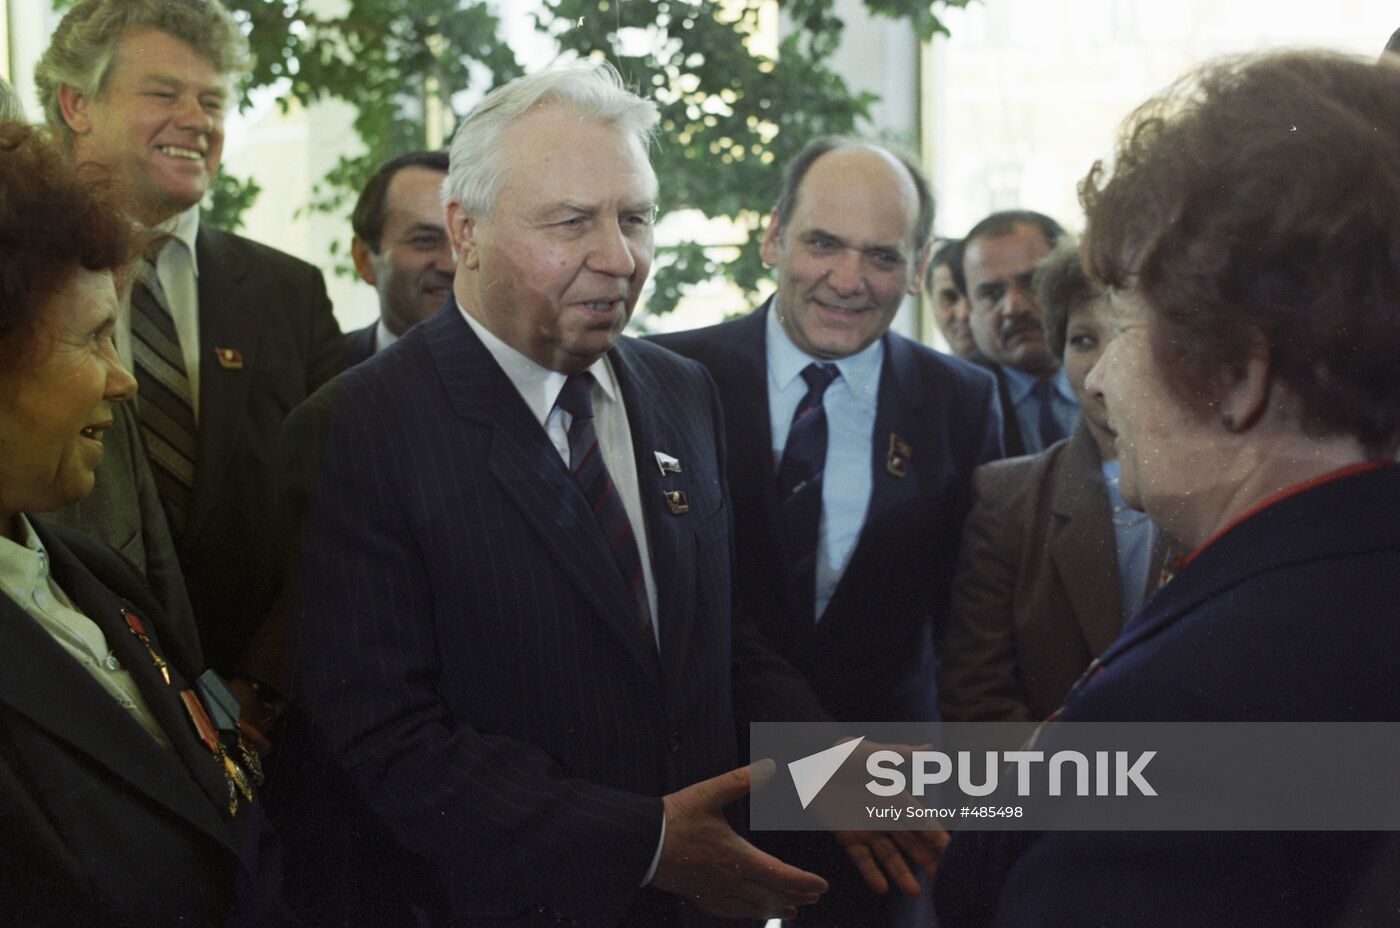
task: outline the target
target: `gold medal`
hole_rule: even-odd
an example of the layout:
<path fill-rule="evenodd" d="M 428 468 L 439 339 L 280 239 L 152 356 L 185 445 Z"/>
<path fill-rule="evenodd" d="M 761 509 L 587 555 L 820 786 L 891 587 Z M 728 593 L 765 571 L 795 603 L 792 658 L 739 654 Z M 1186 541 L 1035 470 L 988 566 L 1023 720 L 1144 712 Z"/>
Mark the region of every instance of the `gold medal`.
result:
<path fill-rule="evenodd" d="M 226 776 L 244 798 L 247 801 L 251 802 L 253 797 L 252 787 L 242 769 L 224 752 L 220 752 Z"/>

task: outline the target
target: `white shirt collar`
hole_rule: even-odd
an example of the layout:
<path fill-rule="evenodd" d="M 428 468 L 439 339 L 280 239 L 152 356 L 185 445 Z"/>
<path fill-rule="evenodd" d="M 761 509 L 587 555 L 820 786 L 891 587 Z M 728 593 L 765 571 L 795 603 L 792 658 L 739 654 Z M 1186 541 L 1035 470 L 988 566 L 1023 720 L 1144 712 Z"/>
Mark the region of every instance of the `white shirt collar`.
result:
<path fill-rule="evenodd" d="M 200 223 L 200 206 L 196 204 L 157 227 L 157 231 L 164 233 L 184 245 L 188 255 L 191 269 L 196 279 L 200 276 L 195 245 Z"/>
<path fill-rule="evenodd" d="M 503 341 L 463 309 L 458 301 L 457 306 L 463 318 L 481 340 L 494 359 L 506 374 L 539 423 L 544 426 L 569 375 L 544 367 Z M 617 401 L 618 387 L 610 364 L 604 355 L 586 369 L 593 374 L 607 401 Z"/>
<path fill-rule="evenodd" d="M 17 541 L 0 535 L 0 587 L 28 596 L 32 594 L 47 577 L 47 552 L 25 515 L 17 514 L 15 521 L 21 536 Z"/>

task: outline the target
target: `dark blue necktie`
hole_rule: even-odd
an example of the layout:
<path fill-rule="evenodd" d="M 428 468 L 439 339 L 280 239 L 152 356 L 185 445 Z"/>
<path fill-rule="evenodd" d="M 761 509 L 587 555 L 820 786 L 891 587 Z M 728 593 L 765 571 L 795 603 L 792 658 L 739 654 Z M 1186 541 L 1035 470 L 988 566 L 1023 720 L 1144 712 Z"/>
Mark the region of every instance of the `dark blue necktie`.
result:
<path fill-rule="evenodd" d="M 1031 394 L 1038 404 L 1038 425 L 1042 450 L 1066 436 L 1054 412 L 1053 399 L 1055 392 L 1052 382 L 1045 380 L 1040 380 L 1032 387 Z"/>
<path fill-rule="evenodd" d="M 828 426 L 823 404 L 824 393 L 840 372 L 835 365 L 811 363 L 801 373 L 809 388 L 795 411 L 778 471 L 778 492 L 783 511 L 790 567 L 798 597 L 798 613 L 805 621 L 815 621 L 815 569 L 822 502 L 822 480 L 828 441 Z"/>
<path fill-rule="evenodd" d="M 571 471 L 590 507 L 608 545 L 610 553 L 626 586 L 636 602 L 640 622 L 651 636 L 651 612 L 647 597 L 638 547 L 623 504 L 602 458 L 593 420 L 594 413 L 591 395 L 592 374 L 582 373 L 569 376 L 555 403 L 573 418 L 568 430 Z"/>

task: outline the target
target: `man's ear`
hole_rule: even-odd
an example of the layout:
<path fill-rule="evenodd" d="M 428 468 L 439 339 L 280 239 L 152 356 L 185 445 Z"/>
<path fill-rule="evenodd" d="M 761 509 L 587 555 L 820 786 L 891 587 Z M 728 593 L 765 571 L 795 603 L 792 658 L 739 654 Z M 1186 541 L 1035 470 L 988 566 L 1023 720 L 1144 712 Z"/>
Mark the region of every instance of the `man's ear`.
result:
<path fill-rule="evenodd" d="M 373 253 L 367 244 L 356 234 L 352 239 L 350 251 L 353 263 L 358 274 L 363 281 L 371 286 L 376 285 L 376 279 L 373 261 Z"/>
<path fill-rule="evenodd" d="M 91 99 L 68 84 L 60 83 L 57 87 L 57 94 L 60 111 L 65 123 L 73 133 L 80 136 L 88 134 L 92 129 L 90 110 Z"/>
<path fill-rule="evenodd" d="M 1243 431 L 1253 426 L 1267 413 L 1271 395 L 1272 372 L 1268 346 L 1262 333 L 1254 332 L 1249 339 L 1250 343 L 1244 358 L 1226 365 L 1217 376 L 1217 386 L 1222 424 L 1231 431 Z"/>
<path fill-rule="evenodd" d="M 782 232 L 776 207 L 770 213 L 766 230 L 760 251 L 761 257 L 765 264 L 772 267 L 777 265 L 780 257 Z"/>
<path fill-rule="evenodd" d="M 453 252 L 457 259 L 458 266 L 470 270 L 477 270 L 480 265 L 480 248 L 476 238 L 481 222 L 456 200 L 450 200 L 446 207 L 446 225 Z"/>
<path fill-rule="evenodd" d="M 932 242 L 926 244 L 917 257 L 914 272 L 906 288 L 909 295 L 917 297 L 922 290 L 928 263 L 932 249 Z"/>

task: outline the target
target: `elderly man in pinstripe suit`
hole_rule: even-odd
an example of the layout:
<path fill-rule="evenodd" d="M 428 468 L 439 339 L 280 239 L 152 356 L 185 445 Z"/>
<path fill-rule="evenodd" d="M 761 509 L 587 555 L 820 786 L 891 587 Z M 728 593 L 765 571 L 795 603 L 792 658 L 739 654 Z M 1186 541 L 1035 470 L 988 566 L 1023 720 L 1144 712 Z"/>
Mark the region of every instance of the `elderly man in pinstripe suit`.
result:
<path fill-rule="evenodd" d="M 656 108 L 624 90 L 610 67 L 580 64 L 551 68 L 496 90 L 463 122 L 454 141 L 443 199 L 457 263 L 452 301 L 385 351 L 347 372 L 292 415 L 283 437 L 289 461 L 312 473 L 300 493 L 308 508 L 299 582 L 296 705 L 276 798 L 291 840 L 292 897 L 312 923 L 475 925 L 705 925 L 716 917 L 790 916 L 825 890 L 825 881 L 760 852 L 729 828 L 722 808 L 748 792 L 749 770 L 737 767 L 732 690 L 779 719 L 822 717 L 802 679 L 730 621 L 729 522 L 717 394 L 703 369 L 656 346 L 620 338 L 650 268 L 656 181 L 645 151 Z"/>

